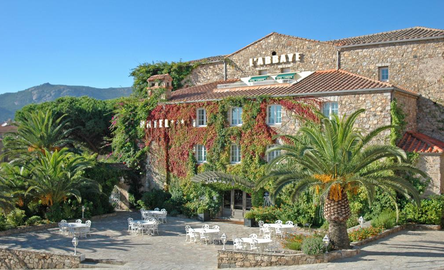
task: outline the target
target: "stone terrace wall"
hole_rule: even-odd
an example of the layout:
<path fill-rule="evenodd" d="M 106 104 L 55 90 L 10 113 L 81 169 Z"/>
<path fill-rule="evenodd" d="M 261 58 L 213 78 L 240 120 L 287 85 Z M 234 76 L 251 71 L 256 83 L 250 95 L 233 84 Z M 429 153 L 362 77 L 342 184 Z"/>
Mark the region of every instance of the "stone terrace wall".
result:
<path fill-rule="evenodd" d="M 269 253 L 264 253 L 264 254 L 241 251 L 228 251 L 218 250 L 218 268 L 254 267 L 277 266 L 288 266 L 293 265 L 314 264 L 332 261 L 341 258 L 345 258 L 354 256 L 360 253 L 360 249 L 351 249 L 349 250 L 345 250 L 335 251 L 315 256 L 306 255 L 302 253 L 283 254 Z"/>
<path fill-rule="evenodd" d="M 75 268 L 79 268 L 81 260 L 81 256 L 67 255 L 43 252 L 34 251 L 30 250 L 14 249 L 10 249 L 0 248 L 0 269 L 52 269 Z"/>
<path fill-rule="evenodd" d="M 383 66 L 389 66 L 389 82 L 395 85 L 402 86 L 407 89 L 417 92 L 423 96 L 418 103 L 418 131 L 426 134 L 437 139 L 444 140 L 444 94 L 444 39 L 439 40 L 421 41 L 405 43 L 398 43 L 341 49 L 341 68 L 345 70 L 378 80 L 378 67 Z"/>

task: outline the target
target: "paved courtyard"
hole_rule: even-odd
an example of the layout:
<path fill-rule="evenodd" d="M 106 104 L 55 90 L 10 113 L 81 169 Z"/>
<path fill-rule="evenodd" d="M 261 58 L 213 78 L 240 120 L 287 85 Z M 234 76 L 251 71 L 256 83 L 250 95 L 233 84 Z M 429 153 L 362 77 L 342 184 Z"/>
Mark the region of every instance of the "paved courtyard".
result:
<path fill-rule="evenodd" d="M 168 223 L 160 225 L 160 236 L 140 236 L 130 235 L 127 231 L 127 218 L 140 219 L 140 212 L 120 212 L 116 216 L 93 222 L 94 231 L 90 237 L 80 240 L 78 252 L 85 254 L 86 258 L 97 259 L 111 259 L 127 262 L 123 265 L 112 265 L 108 266 L 126 269 L 215 269 L 217 265 L 217 250 L 223 247 L 220 245 L 209 245 L 189 243 L 185 242 L 184 226 L 188 224 L 194 227 L 201 227 L 203 223 L 195 220 L 170 217 Z M 444 269 L 444 231 L 403 231 L 386 238 L 372 243 L 363 247 L 360 255 L 350 258 L 324 264 L 283 267 L 273 267 L 261 268 L 270 270 L 279 269 L 401 269 Z M 41 250 L 65 253 L 73 252 L 71 237 L 65 236 L 58 233 L 57 228 L 47 230 L 4 237 L 0 237 L 0 246 Z M 219 225 L 222 232 L 226 233 L 230 239 L 258 232 L 258 228 L 249 228 L 231 223 L 211 221 L 210 225 Z"/>

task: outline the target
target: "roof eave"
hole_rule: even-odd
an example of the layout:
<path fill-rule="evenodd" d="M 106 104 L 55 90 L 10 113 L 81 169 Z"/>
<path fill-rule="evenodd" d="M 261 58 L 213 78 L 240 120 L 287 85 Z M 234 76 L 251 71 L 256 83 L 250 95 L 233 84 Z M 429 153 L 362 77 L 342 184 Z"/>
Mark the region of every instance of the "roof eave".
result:
<path fill-rule="evenodd" d="M 400 89 L 393 87 L 388 87 L 386 88 L 380 88 L 358 89 L 350 90 L 332 91 L 328 91 L 308 93 L 300 93 L 280 95 L 270 95 L 270 97 L 305 97 L 332 96 L 336 95 L 359 94 L 383 93 L 387 92 L 398 91 L 403 93 L 417 97 L 420 95 Z M 205 102 L 220 101 L 226 98 L 220 98 L 218 99 L 205 99 L 189 101 L 168 101 L 161 104 L 164 104 L 192 103 Z M 256 98 L 253 95 L 252 99 Z"/>

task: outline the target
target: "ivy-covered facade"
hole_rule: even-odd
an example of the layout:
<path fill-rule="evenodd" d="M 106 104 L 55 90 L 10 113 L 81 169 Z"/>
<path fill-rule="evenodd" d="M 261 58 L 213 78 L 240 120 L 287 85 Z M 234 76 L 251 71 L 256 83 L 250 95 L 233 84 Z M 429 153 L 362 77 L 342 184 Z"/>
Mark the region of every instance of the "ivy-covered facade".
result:
<path fill-rule="evenodd" d="M 443 41 L 444 30 L 414 28 L 390 32 L 384 36 L 378 34 L 329 42 L 323 42 L 272 33 L 231 54 L 198 61 L 184 81 L 185 88 L 172 91 L 171 87 L 163 90 L 161 76 L 157 86 L 148 83 L 146 90 L 150 94 L 164 90 L 163 99 L 149 114 L 142 126 L 145 130 L 145 145 L 148 150 L 147 178 L 144 184 L 145 189 L 167 188 L 173 178 L 190 179 L 193 174 L 208 171 L 228 173 L 253 183 L 264 175 L 264 167 L 269 159 L 279 154 L 274 152 L 266 153 L 267 148 L 283 142 L 276 138 L 277 134 L 295 134 L 304 119 L 314 119 L 313 110 L 317 109 L 326 114 L 349 114 L 361 108 L 367 110 L 357 121 L 357 125 L 365 132 L 381 126 L 393 124 L 398 125 L 390 132 L 384 133 L 378 140 L 385 143 L 396 143 L 408 151 L 434 155 L 432 179 L 435 187 L 433 193 L 442 193 L 444 169 L 440 164 L 444 159 L 440 141 L 432 139 L 421 118 L 424 114 L 423 109 L 418 110 L 418 106 L 424 106 L 424 89 L 429 89 L 432 97 L 435 86 L 426 85 L 419 87 L 403 76 L 405 72 L 420 81 L 425 69 L 411 70 L 398 68 L 414 64 L 410 58 L 398 57 L 398 48 L 406 55 L 416 50 L 416 57 L 421 57 Z M 243 214 L 248 208 L 251 190 L 237 186 L 233 183 L 234 187 L 226 186 L 224 206 L 230 208 L 232 214 L 239 207 Z M 420 159 L 419 166 L 428 171 L 426 158 Z M 419 143 L 427 145 L 436 152 L 416 147 Z M 383 36 L 386 40 L 385 46 L 378 43 Z M 418 144 L 412 146 L 412 137 L 418 140 Z M 444 62 L 439 60 L 436 65 L 444 67 Z M 412 35 L 416 35 L 415 40 L 411 42 Z M 420 134 L 421 129 L 429 135 Z"/>

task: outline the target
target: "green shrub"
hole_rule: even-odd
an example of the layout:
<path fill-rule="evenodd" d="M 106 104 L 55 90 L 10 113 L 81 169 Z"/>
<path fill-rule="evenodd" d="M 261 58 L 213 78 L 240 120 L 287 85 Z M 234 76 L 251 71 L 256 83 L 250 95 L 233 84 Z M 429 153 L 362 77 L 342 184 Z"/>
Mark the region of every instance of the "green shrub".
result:
<path fill-rule="evenodd" d="M 358 218 L 359 218 L 356 214 L 352 214 L 348 220 L 347 221 L 347 228 L 355 227 L 355 226 L 359 225 L 359 223 Z"/>
<path fill-rule="evenodd" d="M 390 229 L 394 227 L 396 224 L 396 212 L 395 212 L 391 210 L 384 210 L 379 216 L 375 218 L 371 221 L 371 225 L 374 227 L 382 227 L 386 229 Z"/>
<path fill-rule="evenodd" d="M 324 251 L 324 244 L 322 238 L 318 237 L 308 237 L 303 240 L 301 248 L 304 253 L 304 254 L 311 255 L 315 255 L 322 254 Z"/>
<path fill-rule="evenodd" d="M 428 199 L 422 199 L 419 209 L 412 203 L 408 203 L 404 208 L 401 213 L 402 213 L 402 221 L 408 221 L 425 224 L 429 224 L 440 225 L 444 215 L 444 195 L 439 196 L 432 196 Z"/>
<path fill-rule="evenodd" d="M 148 192 L 145 192 L 142 196 L 141 200 L 137 202 L 139 205 L 143 205 L 146 209 L 163 208 L 163 206 L 164 202 L 171 198 L 170 194 L 162 190 L 159 190 L 155 189 Z"/>
<path fill-rule="evenodd" d="M 0 231 L 3 231 L 8 229 L 8 224 L 5 216 L 1 215 L 0 216 Z"/>
<path fill-rule="evenodd" d="M 249 211 L 250 212 L 246 212 L 244 216 L 245 219 L 254 219 L 255 218 L 255 214 L 253 212 Z"/>
<path fill-rule="evenodd" d="M 24 224 L 25 211 L 23 210 L 18 209 L 14 209 L 6 216 L 7 224 L 8 222 L 11 226 L 16 227 Z"/>
<path fill-rule="evenodd" d="M 384 231 L 384 228 L 382 227 L 375 227 L 372 226 L 368 227 L 361 228 L 354 230 L 348 234 L 349 236 L 350 241 L 353 242 L 361 241 L 366 239 L 377 235 L 383 231 Z"/>
<path fill-rule="evenodd" d="M 27 225 L 33 225 L 40 224 L 40 223 L 42 220 L 43 219 L 39 216 L 33 216 L 29 218 L 25 223 Z"/>

